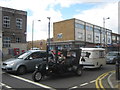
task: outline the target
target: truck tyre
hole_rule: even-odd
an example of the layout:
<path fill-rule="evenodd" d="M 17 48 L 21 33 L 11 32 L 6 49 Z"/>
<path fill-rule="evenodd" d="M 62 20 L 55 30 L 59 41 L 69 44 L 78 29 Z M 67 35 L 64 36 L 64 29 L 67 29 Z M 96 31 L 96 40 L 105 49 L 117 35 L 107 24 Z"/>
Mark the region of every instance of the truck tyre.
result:
<path fill-rule="evenodd" d="M 42 78 L 43 77 L 41 73 L 42 72 L 36 71 L 32 74 L 32 78 L 35 82 L 39 82 Z"/>
<path fill-rule="evenodd" d="M 78 67 L 76 71 L 76 74 L 79 76 L 83 75 L 82 74 L 82 67 Z"/>

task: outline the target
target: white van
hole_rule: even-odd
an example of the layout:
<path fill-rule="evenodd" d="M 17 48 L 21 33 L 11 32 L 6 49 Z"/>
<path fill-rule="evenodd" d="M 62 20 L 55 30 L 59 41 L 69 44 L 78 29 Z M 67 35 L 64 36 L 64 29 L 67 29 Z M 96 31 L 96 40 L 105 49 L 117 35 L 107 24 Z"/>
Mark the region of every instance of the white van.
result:
<path fill-rule="evenodd" d="M 99 68 L 104 65 L 106 65 L 105 53 L 105 49 L 101 48 L 81 48 L 82 50 L 80 61 L 79 63 L 85 66 L 83 67 L 85 68 Z"/>

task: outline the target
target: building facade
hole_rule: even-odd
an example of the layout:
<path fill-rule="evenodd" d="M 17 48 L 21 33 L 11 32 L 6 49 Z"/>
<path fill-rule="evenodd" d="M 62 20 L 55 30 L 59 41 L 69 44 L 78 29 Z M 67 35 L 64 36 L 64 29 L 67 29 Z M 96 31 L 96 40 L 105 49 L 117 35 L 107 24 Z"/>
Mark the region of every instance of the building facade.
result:
<path fill-rule="evenodd" d="M 35 48 L 39 48 L 41 50 L 46 50 L 46 46 L 47 42 L 46 40 L 35 40 L 37 41 L 33 41 L 33 47 Z M 27 44 L 28 42 L 27 48 L 29 51 L 32 47 L 32 41 L 28 41 Z"/>
<path fill-rule="evenodd" d="M 60 49 L 64 47 L 72 48 L 73 46 L 73 48 L 88 47 L 106 47 L 108 48 L 112 43 L 112 30 L 95 25 L 92 24 L 84 21 L 73 18 L 73 19 L 66 20 L 58 22 L 53 23 L 53 33 L 54 37 L 53 40 L 54 42 L 50 45 L 57 45 Z"/>
<path fill-rule="evenodd" d="M 9 55 L 15 55 L 20 53 L 26 50 L 27 49 L 26 38 L 27 21 L 27 12 L 25 11 L 13 9 L 4 7 L 0 7 L 0 34 L 2 38 L 1 37 L 2 41 L 2 45 L 1 43 L 3 53 L 3 57 L 4 56 L 11 54 Z"/>

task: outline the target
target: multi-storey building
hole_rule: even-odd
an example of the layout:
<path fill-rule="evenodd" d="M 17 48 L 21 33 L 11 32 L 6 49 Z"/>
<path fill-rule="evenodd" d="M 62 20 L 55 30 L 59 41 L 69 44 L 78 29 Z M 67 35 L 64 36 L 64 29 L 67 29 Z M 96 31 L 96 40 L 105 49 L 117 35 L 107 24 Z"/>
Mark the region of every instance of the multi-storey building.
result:
<path fill-rule="evenodd" d="M 70 48 L 74 47 L 72 48 L 87 47 L 105 47 L 109 48 L 111 46 L 112 42 L 112 30 L 110 30 L 106 28 L 95 25 L 92 24 L 84 21 L 73 18 L 73 19 L 66 20 L 58 22 L 55 22 L 53 25 L 53 41 L 55 41 L 51 44 L 54 45 L 58 45 L 60 49 L 61 48 L 66 47 Z"/>
<path fill-rule="evenodd" d="M 0 7 L 0 39 L 2 39 L 2 42 L 0 46 L 2 46 L 3 56 L 10 54 L 14 55 L 17 54 L 18 54 L 23 51 L 26 50 L 27 45 L 26 42 L 26 35 L 27 19 L 27 12 L 25 11 L 13 9 L 4 7 Z"/>

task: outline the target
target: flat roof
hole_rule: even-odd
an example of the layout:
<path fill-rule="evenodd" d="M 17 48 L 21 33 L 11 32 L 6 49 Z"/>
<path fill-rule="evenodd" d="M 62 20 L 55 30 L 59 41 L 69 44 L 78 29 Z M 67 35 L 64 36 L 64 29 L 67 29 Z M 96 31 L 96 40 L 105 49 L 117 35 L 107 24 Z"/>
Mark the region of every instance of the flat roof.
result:
<path fill-rule="evenodd" d="M 94 51 L 105 50 L 104 48 L 80 48 L 83 50 Z"/>

